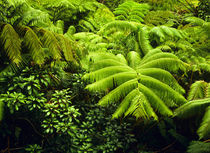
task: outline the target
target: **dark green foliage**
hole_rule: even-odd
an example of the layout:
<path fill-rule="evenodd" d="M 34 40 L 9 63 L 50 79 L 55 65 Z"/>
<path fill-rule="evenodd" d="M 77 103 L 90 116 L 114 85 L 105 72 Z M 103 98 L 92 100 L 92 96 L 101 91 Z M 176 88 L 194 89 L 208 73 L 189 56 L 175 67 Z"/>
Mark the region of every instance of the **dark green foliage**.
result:
<path fill-rule="evenodd" d="M 207 143 L 199 141 L 192 141 L 188 147 L 187 152 L 188 153 L 209 153 L 210 151 L 210 143 Z"/>
<path fill-rule="evenodd" d="M 199 0 L 198 9 L 197 7 L 198 12 L 198 16 L 207 21 L 210 21 L 210 14 L 209 10 L 210 6 L 210 2 L 207 0 Z"/>

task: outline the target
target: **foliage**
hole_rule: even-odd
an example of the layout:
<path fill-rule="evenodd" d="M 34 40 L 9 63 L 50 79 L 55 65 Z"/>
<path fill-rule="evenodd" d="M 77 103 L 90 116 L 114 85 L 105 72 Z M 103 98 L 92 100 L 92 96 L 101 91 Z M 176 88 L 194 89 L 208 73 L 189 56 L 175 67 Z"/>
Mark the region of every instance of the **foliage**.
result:
<path fill-rule="evenodd" d="M 200 139 L 208 139 L 210 135 L 209 120 L 210 101 L 209 94 L 209 83 L 207 83 L 203 81 L 198 81 L 193 84 L 192 85 L 188 95 L 188 100 L 192 100 L 187 103 L 181 106 L 177 109 L 175 111 L 175 116 L 184 119 L 191 118 L 197 116 L 197 117 L 202 116 L 203 116 L 202 122 L 201 122 L 198 131 L 197 129 L 197 134 L 198 134 Z"/>
<path fill-rule="evenodd" d="M 187 150 L 187 153 L 202 153 L 200 152 L 204 153 L 208 153 L 210 149 L 210 144 L 208 143 L 203 142 L 199 141 L 192 141 L 189 146 Z"/>
<path fill-rule="evenodd" d="M 110 103 L 117 102 L 123 99 L 120 105 L 116 111 L 113 115 L 114 118 L 124 115 L 126 116 L 131 114 L 138 118 L 150 119 L 151 118 L 158 119 L 154 109 L 155 108 L 159 114 L 168 116 L 172 115 L 172 111 L 167 107 L 174 107 L 184 103 L 186 99 L 181 95 L 184 91 L 176 82 L 172 75 L 168 72 L 166 70 L 175 72 L 184 66 L 182 62 L 177 59 L 177 57 L 171 54 L 163 53 L 157 50 L 149 52 L 142 60 L 136 51 L 130 52 L 127 56 L 127 61 L 123 55 L 114 56 L 113 54 L 103 53 L 91 54 L 90 58 L 93 63 L 91 69 L 91 73 L 85 75 L 84 78 L 91 83 L 86 88 L 91 91 L 94 91 L 106 93 L 108 94 L 99 101 L 99 104 L 104 106 Z M 175 62 L 173 67 L 168 63 Z"/>
<path fill-rule="evenodd" d="M 207 21 L 209 21 L 210 19 L 209 20 L 210 17 L 209 10 L 208 10 L 210 5 L 208 0 L 200 0 L 198 6 L 197 10 L 198 8 L 198 16 Z"/>
<path fill-rule="evenodd" d="M 147 4 L 140 4 L 132 1 L 128 1 L 124 3 L 119 5 L 115 10 L 113 13 L 115 14 L 117 20 L 125 20 L 129 21 L 140 22 L 138 23 L 144 22 L 144 18 L 145 16 L 148 12 L 150 8 L 151 7 Z"/>
<path fill-rule="evenodd" d="M 205 152 L 208 148 L 210 108 L 209 103 L 209 43 L 210 29 L 208 9 L 209 3 L 205 1 L 193 0 L 112 0 L 41 0 L 1 0 L 0 5 L 0 115 L 0 152 L 49 152 L 53 153 L 102 152 L 185 152 Z M 194 141 L 199 139 L 205 142 Z M 193 141 L 188 148 L 186 147 Z"/>

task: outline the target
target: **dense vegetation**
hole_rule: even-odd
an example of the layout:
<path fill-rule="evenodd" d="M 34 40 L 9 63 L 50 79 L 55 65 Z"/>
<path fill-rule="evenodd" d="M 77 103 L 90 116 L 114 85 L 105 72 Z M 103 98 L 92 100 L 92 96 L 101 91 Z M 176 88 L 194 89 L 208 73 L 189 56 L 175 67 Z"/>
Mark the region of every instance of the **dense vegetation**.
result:
<path fill-rule="evenodd" d="M 205 153 L 210 153 L 210 52 L 210 27 L 209 0 L 203 0 L 88 0 L 0 0 L 0 153 L 7 153 L 89 153 L 170 153 L 174 152 Z"/>

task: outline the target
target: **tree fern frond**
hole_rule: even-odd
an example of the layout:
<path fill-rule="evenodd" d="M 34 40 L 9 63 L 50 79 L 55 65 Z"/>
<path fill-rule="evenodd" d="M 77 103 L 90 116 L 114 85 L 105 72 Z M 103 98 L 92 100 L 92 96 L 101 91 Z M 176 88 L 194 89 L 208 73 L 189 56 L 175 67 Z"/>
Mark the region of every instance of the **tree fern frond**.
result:
<path fill-rule="evenodd" d="M 151 7 L 147 4 L 141 4 L 136 2 L 130 1 L 127 1 L 117 7 L 119 8 L 116 8 L 114 12 L 113 12 L 117 18 L 118 19 L 119 19 L 118 16 L 124 16 L 125 20 L 139 22 L 139 23 L 144 22 L 145 13 L 146 14 L 147 14 L 150 8 Z"/>
<path fill-rule="evenodd" d="M 128 65 L 128 63 L 125 57 L 121 54 L 117 54 L 116 56 L 116 58 L 117 56 L 120 61 L 121 62 L 127 65 Z"/>
<path fill-rule="evenodd" d="M 140 28 L 139 29 L 138 36 L 138 40 L 141 50 L 144 56 L 145 55 L 149 52 L 149 51 L 153 49 L 151 45 L 150 44 L 149 40 L 147 39 L 149 39 L 148 36 L 147 29 L 144 27 Z"/>
<path fill-rule="evenodd" d="M 188 153 L 209 153 L 210 147 L 210 143 L 208 142 L 196 141 L 192 141 L 188 147 L 187 152 Z"/>
<path fill-rule="evenodd" d="M 134 79 L 130 80 L 122 84 L 110 92 L 99 101 L 99 105 L 104 106 L 110 103 L 117 102 L 131 91 L 136 88 L 138 87 L 138 83 L 137 79 Z"/>
<path fill-rule="evenodd" d="M 137 73 L 138 72 L 143 75 L 149 76 L 169 85 L 171 88 L 180 93 L 183 94 L 185 93 L 185 90 L 178 84 L 176 80 L 173 76 L 172 74 L 165 70 L 158 68 L 148 68 L 144 69 L 137 69 Z"/>
<path fill-rule="evenodd" d="M 153 60 L 145 63 L 139 66 L 138 68 L 159 68 L 172 72 L 177 72 L 179 69 L 185 71 L 186 69 L 186 64 L 181 61 L 182 60 L 171 58 L 161 58 L 159 59 Z"/>
<path fill-rule="evenodd" d="M 126 72 L 136 72 L 133 69 L 127 66 L 111 66 L 109 67 L 108 67 L 101 69 L 98 70 L 90 73 L 85 74 L 83 77 L 83 79 L 88 81 L 92 83 L 92 82 L 100 80 L 109 76 L 113 75 L 117 73 Z"/>
<path fill-rule="evenodd" d="M 132 51 L 128 53 L 127 56 L 127 60 L 130 67 L 135 68 L 136 67 L 140 64 L 141 58 L 137 52 Z"/>
<path fill-rule="evenodd" d="M 183 118 L 183 119 L 190 118 L 194 116 L 199 116 L 197 115 L 202 114 L 204 113 L 206 108 L 209 106 L 210 106 L 210 98 L 206 98 L 204 99 L 194 100 L 187 103 L 181 106 L 175 110 L 174 114 L 176 117 Z"/>
<path fill-rule="evenodd" d="M 138 87 L 139 85 L 139 88 L 140 86 L 139 91 L 142 92 L 149 102 L 152 107 L 156 109 L 154 110 L 157 111 L 161 114 L 165 116 L 166 114 L 166 116 L 170 116 L 174 114 L 172 112 L 161 99 L 150 89 L 143 85 L 144 84 L 139 83 Z"/>
<path fill-rule="evenodd" d="M 158 120 L 158 118 L 150 104 L 144 95 L 139 91 L 138 90 L 138 94 L 136 94 L 131 101 L 131 108 L 130 106 L 126 112 L 125 111 L 125 116 L 129 115 L 131 114 L 137 118 L 144 118 L 145 120 L 153 118 L 154 120 Z"/>
<path fill-rule="evenodd" d="M 43 58 L 45 58 L 44 53 L 42 46 L 42 44 L 38 37 L 30 27 L 29 27 L 23 26 L 25 27 L 20 27 L 20 28 L 22 32 L 22 33 L 26 33 L 24 35 L 24 42 L 26 46 L 29 50 L 33 60 L 34 60 L 34 62 L 40 65 L 44 63 L 45 59 Z"/>
<path fill-rule="evenodd" d="M 128 53 L 127 58 L 128 62 L 125 62 L 124 56 L 116 56 L 110 53 L 97 53 L 90 53 L 89 58 L 93 62 L 91 72 L 85 75 L 84 79 L 88 80 L 92 83 L 86 86 L 91 91 L 105 91 L 106 95 L 98 103 L 104 106 L 110 103 L 122 101 L 118 109 L 113 116 L 114 118 L 124 114 L 125 116 L 131 114 L 137 117 L 141 117 L 145 119 L 150 118 L 157 119 L 155 112 L 159 112 L 159 114 L 168 116 L 172 115 L 172 111 L 167 107 L 174 107 L 179 105 L 185 103 L 185 98 L 180 94 L 184 93 L 183 89 L 178 84 L 171 74 L 165 70 L 161 69 L 156 65 L 155 64 L 153 69 L 149 66 L 145 68 L 140 69 L 141 65 L 141 59 L 137 52 L 132 52 Z M 174 58 L 161 58 L 153 61 L 162 59 L 168 61 L 172 60 L 175 65 Z M 130 98 L 136 93 L 135 89 L 138 89 L 138 94 L 133 97 L 134 99 Z M 153 50 L 154 53 L 159 54 L 159 50 Z M 146 61 L 143 66 L 148 63 L 151 61 Z M 147 55 L 149 59 L 149 54 L 152 56 L 149 51 Z M 134 62 L 139 61 L 138 64 Z M 169 66 L 168 69 L 172 69 Z M 137 96 L 140 94 L 141 92 L 141 96 Z"/>
<path fill-rule="evenodd" d="M 206 92 L 209 85 L 207 82 L 203 81 L 197 81 L 191 85 L 190 90 L 188 96 L 189 97 L 186 99 L 191 100 L 201 99 L 206 97 Z"/>
<path fill-rule="evenodd" d="M 2 41 L 4 48 L 4 49 L 6 52 L 10 60 L 15 63 L 18 64 L 20 63 L 22 59 L 21 56 L 21 41 L 18 35 L 14 29 L 10 24 L 5 24 L 7 25 L 3 25 L 3 29 L 1 33 L 0 38 Z"/>
<path fill-rule="evenodd" d="M 206 109 L 204 116 L 202 120 L 202 124 L 201 122 L 199 129 L 197 131 L 198 134 L 200 139 L 206 139 L 210 138 L 210 107 L 209 105 Z"/>
<path fill-rule="evenodd" d="M 112 75 L 100 80 L 93 83 L 89 85 L 88 84 L 86 88 L 91 91 L 100 91 L 98 92 L 103 91 L 112 90 L 114 87 L 119 86 L 125 82 L 130 80 L 136 78 L 136 74 L 135 72 L 131 73 L 133 72 L 123 72 L 119 73 Z"/>
<path fill-rule="evenodd" d="M 58 60 L 61 59 L 61 48 L 58 41 L 53 33 L 49 31 L 42 29 L 37 30 L 42 34 L 41 41 L 43 45 L 43 47 L 49 48 L 49 51 L 51 55 L 53 58 L 54 59 Z"/>
<path fill-rule="evenodd" d="M 103 33 L 106 31 L 106 35 L 107 34 L 112 30 L 109 29 L 113 29 L 113 28 L 118 30 L 125 31 L 136 31 L 137 29 L 136 25 L 134 23 L 125 21 L 114 21 L 112 22 L 111 22 L 105 25 L 99 32 L 100 33 L 98 34 Z"/>
<path fill-rule="evenodd" d="M 185 103 L 186 101 L 186 99 L 181 95 L 166 84 L 156 79 L 149 76 L 147 76 L 141 75 L 140 80 L 139 82 L 147 87 L 152 89 L 154 93 L 160 97 L 166 104 L 166 105 L 170 107 L 174 107 Z M 161 87 L 161 91 L 160 89 Z"/>
<path fill-rule="evenodd" d="M 138 88 L 134 89 L 123 99 L 123 100 L 120 104 L 117 109 L 114 113 L 112 117 L 115 118 L 117 118 L 121 116 L 127 111 L 131 104 L 130 104 L 134 97 L 138 96 L 139 92 Z M 127 112 L 131 113 L 133 112 L 129 111 Z"/>
<path fill-rule="evenodd" d="M 65 59 L 70 62 L 76 62 L 76 60 L 74 58 L 73 51 L 74 53 L 73 46 L 73 42 L 66 38 L 62 35 L 58 34 L 60 35 L 56 35 L 56 37 L 58 40 L 59 45 L 61 48 L 63 52 Z"/>
<path fill-rule="evenodd" d="M 163 58 L 168 58 L 177 59 L 179 58 L 175 55 L 171 53 L 167 53 L 161 52 L 162 53 L 157 53 L 148 57 L 144 57 L 142 61 L 141 60 L 141 64 L 143 64 L 150 61 Z"/>
<path fill-rule="evenodd" d="M 186 22 L 187 22 L 195 26 L 202 26 L 203 25 L 205 21 L 200 18 L 196 17 L 188 17 L 184 19 L 185 21 Z"/>

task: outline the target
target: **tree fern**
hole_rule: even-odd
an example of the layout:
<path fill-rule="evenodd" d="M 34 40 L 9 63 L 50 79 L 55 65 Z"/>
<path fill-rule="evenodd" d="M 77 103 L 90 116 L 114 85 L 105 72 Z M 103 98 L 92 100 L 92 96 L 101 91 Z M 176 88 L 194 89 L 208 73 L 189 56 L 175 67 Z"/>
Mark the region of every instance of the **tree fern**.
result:
<path fill-rule="evenodd" d="M 190 90 L 188 94 L 188 98 L 186 99 L 190 100 L 194 100 L 198 99 L 209 98 L 210 96 L 209 94 L 210 92 L 209 88 L 210 84 L 204 81 L 197 81 L 191 85 Z"/>
<path fill-rule="evenodd" d="M 177 109 L 175 111 L 175 116 L 182 119 L 186 119 L 194 117 L 198 117 L 204 115 L 201 123 L 198 130 L 197 129 L 197 134 L 198 134 L 200 139 L 206 139 L 210 138 L 210 126 L 209 128 L 210 122 L 209 118 L 210 112 L 210 107 L 209 88 L 209 83 L 207 83 L 203 81 L 196 81 L 193 85 L 192 83 L 188 96 L 188 100 L 192 100 L 187 103 L 181 106 Z"/>
<path fill-rule="evenodd" d="M 99 102 L 99 104 L 104 106 L 110 103 L 122 101 L 117 110 L 112 117 L 119 117 L 119 116 L 132 114 L 137 117 L 142 117 L 146 119 L 151 118 L 157 119 L 156 111 L 162 115 L 172 115 L 172 111 L 168 107 L 175 107 L 186 102 L 185 98 L 181 94 L 185 91 L 178 84 L 170 73 L 162 69 L 154 67 L 141 68 L 141 61 L 144 61 L 144 57 L 142 60 L 135 52 L 130 52 L 127 56 L 127 63 L 122 59 L 122 55 L 115 56 L 109 53 L 90 53 L 89 58 L 88 58 L 92 63 L 90 68 L 91 72 L 85 75 L 83 78 L 91 83 L 86 88 L 91 91 L 97 91 L 107 93 Z M 178 60 L 176 62 L 172 61 L 178 64 L 179 66 L 182 62 Z M 169 58 L 172 60 L 175 58 Z M 151 61 L 158 60 L 155 59 Z"/>
<path fill-rule="evenodd" d="M 120 39 L 119 40 L 119 44 L 120 43 L 124 42 L 128 44 L 129 40 L 133 39 L 132 43 L 130 44 L 134 47 L 128 48 L 128 50 L 136 49 L 134 50 L 137 52 L 142 56 L 146 55 L 148 52 L 148 51 L 152 49 L 152 47 L 148 39 L 148 35 L 146 27 L 145 27 L 142 25 L 134 22 L 122 21 L 114 21 L 105 25 L 99 32 L 99 34 L 108 37 L 111 41 L 113 36 L 113 40 L 116 44 L 116 40 Z M 117 35 L 118 37 L 116 38 L 115 36 Z M 123 40 L 125 41 L 122 41 Z"/>
<path fill-rule="evenodd" d="M 7 24 L 5 24 L 1 25 L 1 27 L 2 31 L 0 37 L 3 47 L 4 45 L 4 50 L 5 50 L 8 56 L 11 61 L 17 64 L 19 64 L 21 60 L 21 41 L 19 36 L 11 25 Z"/>
<path fill-rule="evenodd" d="M 159 26 L 152 28 L 149 32 L 150 39 L 151 41 L 153 40 L 158 44 L 162 43 L 167 40 L 170 39 L 177 40 L 183 38 L 184 38 L 185 34 L 181 31 L 174 28 L 169 27 L 165 26 Z"/>
<path fill-rule="evenodd" d="M 187 152 L 188 153 L 209 153 L 210 147 L 210 143 L 199 141 L 192 141 L 188 147 Z"/>
<path fill-rule="evenodd" d="M 141 4 L 131 1 L 126 1 L 128 2 L 124 2 L 124 3 L 119 5 L 118 8 L 117 7 L 113 13 L 115 14 L 116 18 L 117 19 L 122 20 L 122 19 L 124 20 L 136 22 L 140 23 L 144 22 L 144 18 L 147 13 L 149 12 L 150 6 L 147 4 Z"/>

